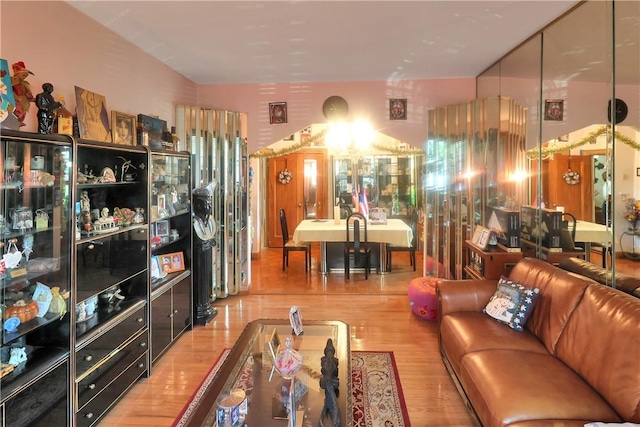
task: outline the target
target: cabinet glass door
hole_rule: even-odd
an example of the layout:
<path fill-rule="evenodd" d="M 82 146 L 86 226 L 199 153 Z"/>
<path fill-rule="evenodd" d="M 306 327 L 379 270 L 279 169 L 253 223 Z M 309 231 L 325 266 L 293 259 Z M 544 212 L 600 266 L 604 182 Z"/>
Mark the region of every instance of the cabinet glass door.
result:
<path fill-rule="evenodd" d="M 44 136 L 3 130 L 0 161 L 0 296 L 3 323 L 0 355 L 2 364 L 0 395 L 4 400 L 19 392 L 68 356 L 70 347 L 69 328 L 69 297 L 71 289 L 70 262 L 71 234 L 70 187 L 72 152 L 70 137 Z M 60 391 L 66 396 L 66 377 L 62 376 Z"/>

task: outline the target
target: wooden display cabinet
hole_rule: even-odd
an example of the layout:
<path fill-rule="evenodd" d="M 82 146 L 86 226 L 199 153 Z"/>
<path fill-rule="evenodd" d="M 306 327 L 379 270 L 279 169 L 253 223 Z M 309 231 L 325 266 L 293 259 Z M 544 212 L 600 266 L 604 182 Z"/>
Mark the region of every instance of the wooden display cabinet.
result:
<path fill-rule="evenodd" d="M 476 279 L 489 279 L 496 280 L 503 276 L 508 276 L 513 267 L 523 256 L 522 252 L 513 252 L 507 251 L 498 247 L 494 249 L 486 250 L 481 248 L 474 244 L 469 240 L 465 241 L 467 252 L 467 262 L 464 268 L 467 278 Z"/>

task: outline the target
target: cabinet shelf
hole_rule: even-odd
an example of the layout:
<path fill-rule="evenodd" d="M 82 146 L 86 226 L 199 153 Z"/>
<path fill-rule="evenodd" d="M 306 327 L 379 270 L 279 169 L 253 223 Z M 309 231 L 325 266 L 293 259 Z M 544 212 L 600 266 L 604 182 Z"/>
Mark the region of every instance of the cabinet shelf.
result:
<path fill-rule="evenodd" d="M 148 224 L 144 223 L 145 224 L 139 224 L 131 225 L 124 227 L 119 227 L 118 230 L 111 231 L 104 233 L 93 233 L 89 235 L 83 235 L 80 239 L 76 239 L 76 244 L 84 244 L 96 240 L 126 232 L 136 229 L 146 231 Z"/>
<path fill-rule="evenodd" d="M 139 297 L 126 300 L 121 300 L 118 304 L 109 307 L 99 306 L 94 317 L 86 322 L 76 323 L 76 348 L 82 347 L 86 342 L 90 341 L 95 334 L 111 329 L 115 326 L 112 323 L 116 322 L 119 318 L 123 318 L 146 304 L 146 299 Z"/>
<path fill-rule="evenodd" d="M 116 181 L 118 182 L 96 183 L 87 183 L 77 184 L 77 188 L 80 190 L 85 189 L 106 188 L 109 187 L 132 186 L 140 184 L 140 181 Z"/>
<path fill-rule="evenodd" d="M 69 357 L 69 350 L 55 347 L 35 346 L 30 349 L 29 358 L 25 365 L 14 368 L 14 371 L 2 377 L 1 384 L 3 395 L 3 399 L 8 399 L 21 389 L 23 384 L 27 384 L 40 377 L 54 368 L 60 363 Z"/>
<path fill-rule="evenodd" d="M 60 321 L 63 317 L 58 314 L 47 313 L 42 317 L 37 317 L 24 323 L 21 323 L 15 331 L 11 332 L 5 332 L 4 336 L 3 341 L 6 344 L 28 334 L 41 327 L 56 321 Z"/>
<path fill-rule="evenodd" d="M 180 271 L 181 272 L 168 273 L 165 277 L 158 279 L 152 280 L 152 298 L 161 293 L 165 291 L 173 285 L 181 280 L 186 277 L 190 276 L 191 272 L 190 270 Z"/>

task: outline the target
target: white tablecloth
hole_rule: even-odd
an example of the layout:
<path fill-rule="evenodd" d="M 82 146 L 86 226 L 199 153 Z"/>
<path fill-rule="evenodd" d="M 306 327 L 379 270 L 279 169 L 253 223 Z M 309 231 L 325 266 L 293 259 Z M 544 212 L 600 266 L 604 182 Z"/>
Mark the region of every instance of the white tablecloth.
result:
<path fill-rule="evenodd" d="M 578 242 L 603 243 L 610 243 L 612 239 L 611 229 L 606 227 L 605 225 L 579 220 L 576 223 L 576 232 L 575 241 Z"/>
<path fill-rule="evenodd" d="M 346 220 L 341 220 L 339 224 L 335 224 L 333 219 L 325 220 L 305 220 L 301 222 L 295 230 L 292 239 L 296 244 L 310 242 L 344 242 L 346 239 Z M 401 219 L 387 219 L 387 224 L 368 224 L 367 228 L 368 242 L 386 243 L 398 246 L 410 246 L 413 237 L 411 228 Z"/>

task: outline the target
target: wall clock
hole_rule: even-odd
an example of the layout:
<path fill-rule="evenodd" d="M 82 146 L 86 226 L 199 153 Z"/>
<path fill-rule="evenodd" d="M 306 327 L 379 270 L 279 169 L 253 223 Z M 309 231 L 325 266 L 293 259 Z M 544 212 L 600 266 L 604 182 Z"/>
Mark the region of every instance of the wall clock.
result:
<path fill-rule="evenodd" d="M 612 110 L 612 102 L 613 101 L 609 100 L 608 105 L 608 120 L 611 124 L 612 120 L 614 124 L 620 123 L 627 117 L 628 111 L 628 106 L 623 100 L 615 98 L 615 106 Z"/>
<path fill-rule="evenodd" d="M 336 120 L 345 119 L 348 114 L 348 105 L 347 101 L 343 98 L 339 96 L 332 96 L 327 98 L 323 104 L 322 109 L 324 116 L 329 120 Z"/>

